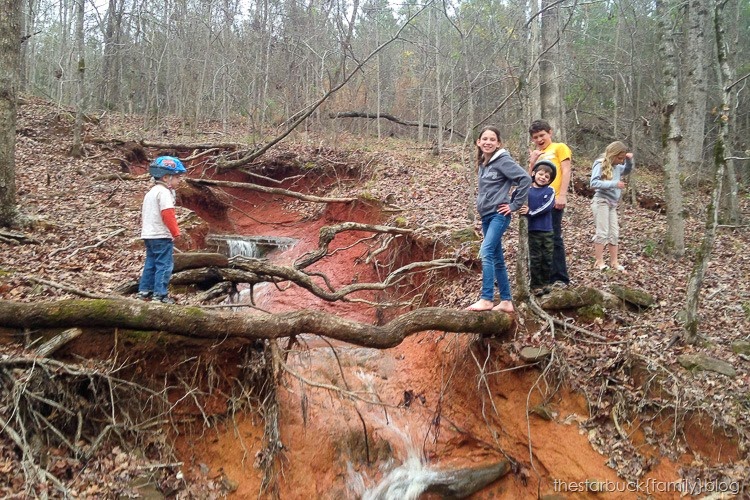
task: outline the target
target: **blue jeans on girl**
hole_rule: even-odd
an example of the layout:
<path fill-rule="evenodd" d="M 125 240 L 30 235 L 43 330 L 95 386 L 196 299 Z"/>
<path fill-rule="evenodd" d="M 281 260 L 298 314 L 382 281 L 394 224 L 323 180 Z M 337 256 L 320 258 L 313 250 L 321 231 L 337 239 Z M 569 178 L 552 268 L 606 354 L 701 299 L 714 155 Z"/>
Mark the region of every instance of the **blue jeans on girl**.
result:
<path fill-rule="evenodd" d="M 482 260 L 482 284 L 481 299 L 493 301 L 494 295 L 494 285 L 497 281 L 501 301 L 512 301 L 511 290 L 504 258 L 502 238 L 511 221 L 511 217 L 495 212 L 482 217 L 482 230 L 484 237 L 480 250 L 480 256 Z"/>
<path fill-rule="evenodd" d="M 143 294 L 147 294 L 152 292 L 154 297 L 166 297 L 168 293 L 168 286 L 173 269 L 173 250 L 174 244 L 172 239 L 168 238 L 160 238 L 156 239 L 143 239 L 146 249 L 146 258 L 144 267 L 139 284 L 139 293 Z"/>

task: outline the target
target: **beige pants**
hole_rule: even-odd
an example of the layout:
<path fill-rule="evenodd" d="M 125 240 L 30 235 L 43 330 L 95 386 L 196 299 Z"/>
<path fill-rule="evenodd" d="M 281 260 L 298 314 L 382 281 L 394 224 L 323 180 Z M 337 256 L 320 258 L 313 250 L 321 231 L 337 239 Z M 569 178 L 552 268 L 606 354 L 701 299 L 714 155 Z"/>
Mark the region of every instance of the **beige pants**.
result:
<path fill-rule="evenodd" d="M 602 244 L 618 245 L 619 235 L 619 229 L 617 209 L 617 205 L 612 205 L 604 199 L 593 197 L 591 205 L 592 211 L 594 216 L 596 231 L 593 242 L 597 244 Z"/>

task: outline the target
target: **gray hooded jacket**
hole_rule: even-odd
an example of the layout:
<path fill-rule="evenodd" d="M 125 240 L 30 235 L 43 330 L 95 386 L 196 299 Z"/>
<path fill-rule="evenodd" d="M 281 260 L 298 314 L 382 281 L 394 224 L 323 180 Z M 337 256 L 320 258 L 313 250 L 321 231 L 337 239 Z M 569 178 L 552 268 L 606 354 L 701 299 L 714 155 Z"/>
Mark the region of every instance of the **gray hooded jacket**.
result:
<path fill-rule="evenodd" d="M 618 203 L 621 195 L 621 190 L 617 186 L 622 176 L 630 173 L 634 166 L 634 160 L 628 157 L 623 164 L 613 166 L 612 171 L 612 179 L 606 180 L 602 179 L 602 158 L 595 160 L 592 168 L 592 172 L 590 180 L 590 186 L 595 189 L 595 197 L 601 198 L 614 205 Z"/>
<path fill-rule="evenodd" d="M 497 211 L 498 205 L 508 203 L 512 211 L 516 211 L 526 203 L 531 182 L 531 176 L 512 159 L 509 153 L 504 148 L 498 150 L 485 166 L 479 166 L 478 180 L 477 209 L 481 217 Z M 513 185 L 518 186 L 511 199 L 510 191 Z"/>

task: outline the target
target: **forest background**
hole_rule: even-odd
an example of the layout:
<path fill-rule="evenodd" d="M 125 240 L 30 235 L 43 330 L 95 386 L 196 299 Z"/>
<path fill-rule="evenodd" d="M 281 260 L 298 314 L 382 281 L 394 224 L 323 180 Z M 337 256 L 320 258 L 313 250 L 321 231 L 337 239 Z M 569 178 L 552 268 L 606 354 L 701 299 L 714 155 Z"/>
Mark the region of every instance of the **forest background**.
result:
<path fill-rule="evenodd" d="M 671 135 L 679 137 L 682 180 L 698 180 L 713 164 L 713 147 L 724 87 L 732 91 L 731 151 L 746 151 L 750 115 L 745 78 L 750 70 L 750 7 L 746 1 L 540 1 L 387 2 L 383 1 L 299 1 L 181 0 L 165 2 L 142 0 L 57 1 L 31 0 L 23 2 L 20 89 L 89 111 L 136 113 L 144 117 L 143 127 L 159 126 L 161 117 L 178 116 L 188 128 L 208 118 L 225 124 L 236 116 L 245 120 L 248 142 L 262 142 L 277 127 L 283 128 L 316 107 L 302 127 L 319 131 L 346 130 L 381 136 L 395 135 L 437 144 L 473 141 L 478 126 L 498 124 L 522 161 L 528 144 L 527 127 L 532 119 L 543 117 L 553 125 L 556 140 L 569 143 L 575 151 L 594 155 L 611 140 L 625 140 L 645 163 L 662 164 L 662 149 Z M 730 80 L 717 83 L 716 29 L 723 29 Z M 661 124 L 665 114 L 675 112 L 680 131 L 671 133 Z M 750 181 L 746 160 L 736 167 L 743 182 Z M 348 112 L 365 113 L 369 118 L 331 119 Z M 713 24 L 715 9 L 721 9 L 717 25 Z"/>
<path fill-rule="evenodd" d="M 668 224 L 660 246 L 677 257 L 685 253 L 684 218 L 696 208 L 680 199 L 686 186 L 707 192 L 722 184 L 720 210 L 713 221 L 712 202 L 696 211 L 708 223 L 742 231 L 743 224 L 739 201 L 750 178 L 747 137 L 750 121 L 747 86 L 750 69 L 750 6 L 744 0 L 677 2 L 518 2 L 396 3 L 187 1 L 162 2 L 115 0 L 106 1 L 0 1 L 0 25 L 14 28 L 0 31 L 1 82 L 13 90 L 0 96 L 4 104 L 21 93 L 38 95 L 77 114 L 72 154 L 85 157 L 81 134 L 84 116 L 137 115 L 145 134 L 168 137 L 177 129 L 199 131 L 207 121 L 226 134 L 240 124 L 251 157 L 295 130 L 316 134 L 322 142 L 359 141 L 366 150 L 369 141 L 390 137 L 409 139 L 439 156 L 461 144 L 464 164 L 472 170 L 472 145 L 477 129 L 489 124 L 499 125 L 515 158 L 525 163 L 530 121 L 541 116 L 553 124 L 555 139 L 569 144 L 574 152 L 574 168 L 587 172 L 589 164 L 575 159 L 595 157 L 613 139 L 631 144 L 639 163 L 663 174 Z M 13 149 L 5 139 L 0 150 L 0 204 L 5 215 L 14 204 L 13 169 L 22 167 L 7 158 Z M 691 256 L 708 257 L 711 253 L 692 250 Z M 638 185 L 635 178 L 629 196 L 636 197 Z M 6 137 L 17 138 L 14 126 Z"/>

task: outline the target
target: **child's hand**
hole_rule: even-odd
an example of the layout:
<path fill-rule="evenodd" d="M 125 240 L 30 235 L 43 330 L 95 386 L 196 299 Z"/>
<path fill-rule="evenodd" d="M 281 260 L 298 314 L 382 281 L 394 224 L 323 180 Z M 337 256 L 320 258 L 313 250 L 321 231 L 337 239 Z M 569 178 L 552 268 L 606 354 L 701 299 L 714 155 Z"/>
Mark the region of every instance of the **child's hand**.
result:
<path fill-rule="evenodd" d="M 617 188 L 622 189 L 624 189 L 626 185 L 623 181 L 618 181 L 617 186 Z"/>
<path fill-rule="evenodd" d="M 523 214 L 524 215 L 528 213 L 528 205 L 523 205 L 518 211 L 519 214 Z"/>
<path fill-rule="evenodd" d="M 530 166 L 531 168 L 535 164 L 539 157 L 542 153 L 542 151 L 538 149 L 530 149 L 529 152 L 529 156 Z"/>
<path fill-rule="evenodd" d="M 503 215 L 510 215 L 512 211 L 509 205 L 510 204 L 505 203 L 503 204 L 499 204 L 497 208 L 497 212 Z"/>
<path fill-rule="evenodd" d="M 633 158 L 633 154 L 632 152 L 628 152 L 627 154 L 626 152 L 626 158 L 631 159 Z"/>

